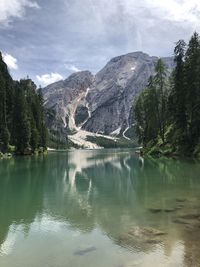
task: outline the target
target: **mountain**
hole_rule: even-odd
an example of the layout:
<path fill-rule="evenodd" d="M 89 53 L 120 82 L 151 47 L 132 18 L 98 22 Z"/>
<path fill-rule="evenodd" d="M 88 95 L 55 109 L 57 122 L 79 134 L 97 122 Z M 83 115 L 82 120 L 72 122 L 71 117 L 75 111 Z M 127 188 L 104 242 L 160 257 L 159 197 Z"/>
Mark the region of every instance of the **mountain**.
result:
<path fill-rule="evenodd" d="M 158 58 L 150 56 L 141 52 L 136 52 L 114 58 L 95 76 L 94 82 L 86 98 L 91 115 L 91 116 L 83 126 L 84 129 L 93 132 L 98 132 L 106 134 L 110 134 L 114 132 L 118 133 L 122 132 L 133 124 L 131 109 L 135 98 L 146 86 L 149 78 L 154 72 L 154 68 Z M 173 66 L 173 58 L 163 58 L 163 60 L 168 69 L 171 70 Z"/>
<path fill-rule="evenodd" d="M 129 127 L 134 123 L 132 112 L 132 106 L 136 96 L 146 87 L 149 77 L 154 74 L 154 68 L 158 58 L 141 52 L 134 52 L 111 59 L 102 70 L 99 71 L 96 75 L 92 75 L 89 71 L 78 72 L 71 75 L 66 80 L 57 82 L 46 87 L 43 91 L 46 107 L 54 111 L 54 116 L 48 115 L 48 124 L 51 129 L 57 130 L 63 134 L 68 131 L 79 130 L 81 129 L 90 132 L 107 135 L 113 135 L 124 134 Z M 169 72 L 174 68 L 174 62 L 172 56 L 164 59 L 163 60 Z"/>
<path fill-rule="evenodd" d="M 50 109 L 51 112 L 47 112 L 47 125 L 51 130 L 58 131 L 63 134 L 67 132 L 68 128 L 72 130 L 76 128 L 75 122 L 74 117 L 75 119 L 75 113 L 78 107 L 80 108 L 80 104 L 85 98 L 88 90 L 92 85 L 94 80 L 94 76 L 88 71 L 78 72 L 73 74 L 63 81 L 63 80 L 57 82 L 49 85 L 43 89 L 43 92 L 45 103 L 46 108 Z"/>

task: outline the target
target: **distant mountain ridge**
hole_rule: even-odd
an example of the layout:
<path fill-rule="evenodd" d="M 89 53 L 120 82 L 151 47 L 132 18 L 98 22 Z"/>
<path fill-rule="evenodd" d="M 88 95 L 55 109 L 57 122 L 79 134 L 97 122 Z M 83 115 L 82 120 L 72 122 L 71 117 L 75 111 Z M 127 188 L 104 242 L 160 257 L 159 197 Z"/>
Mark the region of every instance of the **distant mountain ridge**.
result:
<path fill-rule="evenodd" d="M 149 77 L 154 74 L 154 70 L 158 57 L 148 55 L 142 52 L 135 52 L 116 57 L 110 60 L 103 69 L 99 71 L 96 75 L 92 75 L 90 71 L 84 71 L 75 73 L 69 76 L 66 80 L 57 82 L 48 86 L 43 89 L 44 98 L 46 107 L 54 110 L 54 118 L 47 118 L 49 127 L 54 130 L 59 130 L 62 135 L 70 131 L 82 129 L 90 132 L 108 135 L 115 134 L 122 134 L 134 123 L 131 110 L 135 98 L 147 85 Z M 174 66 L 174 62 L 173 57 L 164 57 L 163 60 L 170 74 Z"/>

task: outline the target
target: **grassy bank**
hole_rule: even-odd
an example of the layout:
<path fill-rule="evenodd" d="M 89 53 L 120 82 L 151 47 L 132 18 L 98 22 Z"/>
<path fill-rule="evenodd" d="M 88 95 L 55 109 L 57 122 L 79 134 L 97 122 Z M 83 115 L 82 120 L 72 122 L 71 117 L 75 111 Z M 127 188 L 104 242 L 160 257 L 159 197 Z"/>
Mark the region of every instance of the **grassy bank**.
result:
<path fill-rule="evenodd" d="M 91 136 L 87 136 L 87 141 L 94 143 L 101 147 L 106 148 L 133 148 L 137 147 L 137 146 L 136 142 L 132 141 L 133 140 L 128 140 L 124 138 L 108 139 L 110 138 L 95 136 L 97 137 Z"/>

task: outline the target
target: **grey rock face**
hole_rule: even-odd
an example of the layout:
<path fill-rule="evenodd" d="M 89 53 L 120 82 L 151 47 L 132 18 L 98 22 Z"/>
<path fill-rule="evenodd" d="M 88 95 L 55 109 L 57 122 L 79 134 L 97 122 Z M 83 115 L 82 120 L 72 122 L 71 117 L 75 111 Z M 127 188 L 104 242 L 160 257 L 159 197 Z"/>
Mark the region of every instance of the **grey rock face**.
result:
<path fill-rule="evenodd" d="M 78 115 L 79 126 L 88 131 L 96 133 L 110 134 L 113 132 L 122 132 L 133 124 L 133 118 L 131 109 L 136 96 L 146 87 L 149 77 L 154 74 L 155 65 L 158 59 L 157 57 L 153 57 L 141 52 L 136 52 L 117 57 L 110 60 L 104 68 L 94 76 L 88 71 L 76 73 L 72 75 L 67 79 L 50 85 L 43 89 L 43 91 L 47 107 L 51 107 L 55 110 L 57 121 L 61 121 L 62 127 L 76 127 L 75 123 L 76 115 Z M 162 58 L 169 72 L 173 69 L 174 65 L 173 58 Z M 70 121 L 67 126 L 66 117 L 67 115 Z"/>
<path fill-rule="evenodd" d="M 149 77 L 154 74 L 155 65 L 158 59 L 157 57 L 151 57 L 148 55 L 141 52 L 136 52 L 114 58 L 96 75 L 93 85 L 87 96 L 88 105 L 91 112 L 91 116 L 83 127 L 89 131 L 109 134 L 118 129 L 120 129 L 121 132 L 131 125 L 131 109 L 135 98 L 147 85 Z M 169 72 L 173 67 L 173 58 L 162 58 Z"/>
<path fill-rule="evenodd" d="M 62 133 L 64 133 L 68 126 L 70 122 L 70 115 L 76 111 L 76 105 L 74 111 L 72 106 L 71 108 L 70 106 L 75 100 L 86 93 L 87 89 L 92 85 L 94 78 L 92 74 L 88 71 L 84 71 L 82 72 L 78 72 L 71 75 L 66 80 L 57 82 L 50 85 L 44 88 L 43 91 L 45 103 L 46 108 L 50 108 L 54 112 L 54 116 L 48 116 L 47 121 L 49 127 L 53 130 L 57 130 Z"/>

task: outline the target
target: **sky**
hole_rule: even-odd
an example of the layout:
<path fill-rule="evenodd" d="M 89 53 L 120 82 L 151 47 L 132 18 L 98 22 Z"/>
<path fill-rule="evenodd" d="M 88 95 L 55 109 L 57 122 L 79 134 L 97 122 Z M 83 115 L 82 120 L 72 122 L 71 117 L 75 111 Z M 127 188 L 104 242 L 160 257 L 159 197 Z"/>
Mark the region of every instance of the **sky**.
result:
<path fill-rule="evenodd" d="M 14 79 L 24 78 L 28 76 L 34 80 L 38 85 L 45 86 L 56 81 L 67 78 L 71 73 L 83 70 L 89 70 L 95 74 L 113 57 L 136 51 L 142 51 L 151 55 L 158 56 L 172 56 L 175 42 L 181 39 L 188 41 L 194 31 L 200 31 L 200 0 L 0 0 L 0 49 L 12 75 Z"/>

